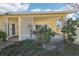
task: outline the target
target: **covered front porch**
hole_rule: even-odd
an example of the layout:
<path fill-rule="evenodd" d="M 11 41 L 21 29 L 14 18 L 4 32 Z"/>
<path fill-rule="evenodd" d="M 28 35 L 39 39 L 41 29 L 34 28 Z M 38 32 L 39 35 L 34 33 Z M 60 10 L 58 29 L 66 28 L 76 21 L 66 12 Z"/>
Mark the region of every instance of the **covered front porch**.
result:
<path fill-rule="evenodd" d="M 49 17 L 8 17 L 8 21 L 7 19 L 8 23 L 8 31 L 7 35 L 8 33 L 8 38 L 7 39 L 11 41 L 19 41 L 27 39 L 34 39 L 34 36 L 33 38 L 34 34 L 33 36 L 31 33 L 36 30 L 37 25 L 43 26 L 42 25 L 44 26 L 45 25 L 49 26 L 52 30 L 53 31 L 55 31 L 57 33 L 62 34 L 61 30 L 63 26 L 64 23 L 62 22 L 64 22 L 63 17 L 53 17 L 55 18 Z M 58 26 L 57 28 L 56 21 L 57 21 L 60 20 L 62 23 L 59 29 Z M 32 35 L 32 36 L 31 38 L 31 34 Z"/>
<path fill-rule="evenodd" d="M 36 28 L 38 25 L 43 26 L 44 26 L 44 25 L 49 27 L 53 30 L 51 31 L 55 31 L 57 33 L 62 34 L 61 30 L 64 25 L 65 17 L 68 13 L 67 14 L 61 13 L 53 13 L 55 14 L 49 13 L 45 13 L 47 14 L 16 14 L 8 15 L 0 16 L 0 24 L 1 28 L 0 29 L 7 33 L 8 37 L 7 36 L 7 40 L 11 40 L 14 41 L 12 40 L 17 41 L 22 41 L 23 40 L 33 38 L 31 36 L 31 32 L 36 30 Z M 57 25 L 57 21 L 60 21 L 61 23 L 61 25 Z"/>
<path fill-rule="evenodd" d="M 3 23 L 0 25 L 4 27 L 0 29 L 4 31 L 7 33 L 8 37 L 7 37 L 7 40 L 10 40 L 10 41 L 20 41 L 25 39 L 28 39 L 29 38 L 30 39 L 31 38 L 31 31 L 35 31 L 37 25 L 46 25 L 49 26 L 54 31 L 58 33 L 61 33 L 61 31 L 60 31 L 61 29 L 58 29 L 56 28 L 56 21 L 57 21 L 56 19 L 58 18 L 50 18 L 50 17 L 46 17 L 46 18 L 45 17 L 41 17 L 39 18 L 39 17 L 34 17 L 34 18 L 33 17 L 16 17 L 16 16 L 8 16 L 8 17 L 3 17 L 3 20 L 2 21 Z M 4 22 L 3 20 L 5 20 Z M 4 18 L 6 18 L 4 19 Z M 2 24 L 4 24 L 2 25 Z M 61 19 L 62 20 L 62 19 Z M 62 21 L 63 22 L 63 21 Z M 59 31 L 58 31 L 59 30 Z"/>

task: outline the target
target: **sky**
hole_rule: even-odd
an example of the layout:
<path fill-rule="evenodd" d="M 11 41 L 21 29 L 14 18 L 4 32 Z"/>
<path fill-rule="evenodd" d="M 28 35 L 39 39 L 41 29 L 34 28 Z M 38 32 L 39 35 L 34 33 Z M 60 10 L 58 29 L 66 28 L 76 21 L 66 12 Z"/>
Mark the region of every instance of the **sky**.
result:
<path fill-rule="evenodd" d="M 64 7 L 66 4 L 62 3 L 34 3 L 36 4 L 33 3 L 31 4 L 30 5 L 30 6 L 28 10 L 31 12 L 38 11 L 47 11 L 58 10 Z"/>
<path fill-rule="evenodd" d="M 0 3 L 0 13 L 21 13 L 30 12 L 28 13 L 33 12 L 42 12 L 55 11 L 59 11 L 68 10 L 72 10 L 72 9 L 69 5 L 69 3 Z M 77 17 L 79 16 L 79 15 L 72 14 L 67 17 L 74 17 L 72 18 Z M 70 4 L 71 4 L 71 3 L 70 2 Z"/>
<path fill-rule="evenodd" d="M 35 12 L 48 11 L 58 11 L 59 9 L 59 11 L 63 10 L 67 10 L 68 8 L 67 9 L 67 4 L 65 3 L 0 3 L 0 13 L 11 12 Z"/>

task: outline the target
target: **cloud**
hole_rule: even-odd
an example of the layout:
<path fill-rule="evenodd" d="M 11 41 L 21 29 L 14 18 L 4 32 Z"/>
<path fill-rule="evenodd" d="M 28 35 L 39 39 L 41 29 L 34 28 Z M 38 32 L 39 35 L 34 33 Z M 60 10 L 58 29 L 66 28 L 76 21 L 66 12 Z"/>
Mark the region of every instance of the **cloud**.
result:
<path fill-rule="evenodd" d="M 36 9 L 32 9 L 31 12 L 40 12 L 44 10 L 37 8 Z"/>
<path fill-rule="evenodd" d="M 16 3 L 0 3 L 0 13 L 13 12 L 21 12 L 25 10 L 27 11 L 28 9 L 30 4 L 26 4 Z"/>
<path fill-rule="evenodd" d="M 43 11 L 53 11 L 50 9 L 46 9 Z"/>
<path fill-rule="evenodd" d="M 60 11 L 71 10 L 65 7 L 63 7 L 61 8 L 56 10 L 48 9 L 39 9 L 41 8 L 32 9 L 31 12 L 44 12 L 55 11 Z"/>
<path fill-rule="evenodd" d="M 63 7 L 61 8 L 56 10 L 50 9 L 39 9 L 41 8 L 32 9 L 31 12 L 44 12 L 55 11 L 60 11 L 69 10 L 71 10 L 65 7 Z"/>
<path fill-rule="evenodd" d="M 79 11 L 79 3 L 68 3 L 67 5 L 66 3 L 66 8 L 72 10 Z"/>
<path fill-rule="evenodd" d="M 45 9 L 35 8 L 37 9 L 32 9 L 31 12 L 43 12 L 54 11 L 51 9 Z"/>

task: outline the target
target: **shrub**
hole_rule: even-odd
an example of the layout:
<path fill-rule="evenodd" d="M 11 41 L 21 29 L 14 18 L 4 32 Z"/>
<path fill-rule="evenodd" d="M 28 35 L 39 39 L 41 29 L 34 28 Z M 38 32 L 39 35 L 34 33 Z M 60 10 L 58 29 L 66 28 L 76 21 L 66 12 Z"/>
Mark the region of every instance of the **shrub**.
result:
<path fill-rule="evenodd" d="M 0 40 L 1 40 L 5 41 L 7 37 L 7 35 L 4 31 L 0 31 Z"/>
<path fill-rule="evenodd" d="M 66 23 L 62 29 L 62 31 L 64 35 L 66 42 L 70 43 L 74 42 L 75 38 L 74 38 L 76 35 L 76 30 L 75 26 L 77 22 L 71 19 L 68 19 Z"/>
<path fill-rule="evenodd" d="M 38 30 L 37 28 L 35 32 L 37 43 L 36 41 L 37 45 L 41 46 L 43 43 L 48 43 L 49 42 L 51 38 L 50 37 L 55 35 L 55 31 L 54 33 L 50 28 L 46 27 L 40 27 Z"/>

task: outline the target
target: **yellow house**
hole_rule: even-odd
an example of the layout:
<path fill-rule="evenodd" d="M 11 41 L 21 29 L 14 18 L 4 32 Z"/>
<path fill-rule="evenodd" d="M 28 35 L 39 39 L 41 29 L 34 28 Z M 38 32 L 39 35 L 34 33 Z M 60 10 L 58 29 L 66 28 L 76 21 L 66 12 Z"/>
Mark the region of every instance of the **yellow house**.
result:
<path fill-rule="evenodd" d="M 18 40 L 20 41 L 25 39 L 30 38 L 31 34 L 30 35 L 31 31 L 31 30 L 35 30 L 36 28 L 36 26 L 41 25 L 41 26 L 45 26 L 45 25 L 49 27 L 54 31 L 58 33 L 63 34 L 61 32 L 61 28 L 62 28 L 64 24 L 65 16 L 70 13 L 73 13 L 75 11 L 64 11 L 60 12 L 44 12 L 30 13 L 18 14 L 20 13 L 16 14 L 15 13 L 11 14 L 13 13 L 5 14 L 1 14 L 0 17 L 0 30 L 2 30 L 6 32 L 8 36 L 7 39 L 8 40 L 10 39 L 8 38 L 17 37 Z M 62 24 L 58 27 L 57 28 L 56 22 L 59 20 L 61 23 Z"/>

